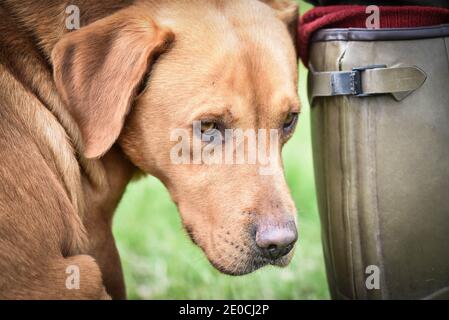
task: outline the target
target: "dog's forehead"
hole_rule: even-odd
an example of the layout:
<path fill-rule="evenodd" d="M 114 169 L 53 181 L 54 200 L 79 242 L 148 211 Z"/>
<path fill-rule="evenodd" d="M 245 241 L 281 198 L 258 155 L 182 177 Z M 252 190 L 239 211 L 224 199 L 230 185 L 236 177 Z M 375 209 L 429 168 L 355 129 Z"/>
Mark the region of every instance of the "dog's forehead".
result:
<path fill-rule="evenodd" d="M 245 48 L 252 47 L 254 58 L 261 53 L 280 54 L 290 54 L 294 51 L 292 41 L 286 25 L 276 17 L 275 12 L 260 1 L 250 0 L 245 1 L 218 0 L 214 1 L 189 1 L 185 10 L 180 10 L 178 2 L 170 2 L 178 4 L 174 8 L 167 6 L 157 14 L 159 22 L 174 32 L 176 40 L 176 46 L 182 49 L 184 53 L 192 58 L 198 57 L 202 58 L 218 53 L 225 53 L 231 51 L 237 52 Z"/>
<path fill-rule="evenodd" d="M 253 99 L 257 98 L 266 101 L 276 92 L 283 91 L 289 94 L 294 94 L 297 74 L 296 56 L 288 34 L 271 32 L 266 34 L 256 28 L 225 32 L 210 32 L 201 37 L 200 42 L 197 37 L 181 36 L 173 53 L 174 59 L 180 59 L 186 68 L 190 68 L 189 76 L 197 79 L 199 84 L 205 81 L 218 85 L 225 85 L 234 94 L 238 93 L 242 95 L 256 95 Z"/>
<path fill-rule="evenodd" d="M 296 84 L 297 71 L 296 56 L 290 36 L 285 25 L 277 19 L 269 7 L 256 2 L 262 9 L 254 7 L 254 2 L 238 1 L 232 6 L 233 1 L 229 1 L 229 6 L 208 8 L 210 10 L 201 10 L 202 19 L 195 15 L 195 10 L 189 10 L 189 14 L 181 17 L 171 17 L 169 25 L 175 35 L 175 43 L 153 72 L 154 85 L 170 80 L 172 88 L 177 92 L 177 96 L 196 101 L 192 96 L 199 96 L 198 100 L 214 105 L 211 101 L 216 97 L 224 104 L 240 109 L 259 107 L 259 112 L 277 112 L 275 106 L 284 109 L 288 108 L 288 104 L 295 103 L 297 96 Z"/>

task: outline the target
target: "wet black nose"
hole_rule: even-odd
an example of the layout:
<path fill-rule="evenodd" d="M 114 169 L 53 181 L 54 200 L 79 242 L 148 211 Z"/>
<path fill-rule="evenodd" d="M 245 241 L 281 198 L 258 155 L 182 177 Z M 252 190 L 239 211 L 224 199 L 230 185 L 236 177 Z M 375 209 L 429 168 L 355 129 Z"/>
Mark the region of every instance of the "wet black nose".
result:
<path fill-rule="evenodd" d="M 260 248 L 262 255 L 266 258 L 273 260 L 277 259 L 289 253 L 293 247 L 297 239 L 297 232 L 296 227 L 294 222 L 285 224 L 284 226 L 275 225 L 277 226 L 261 226 L 257 228 L 256 235 L 256 245 Z"/>

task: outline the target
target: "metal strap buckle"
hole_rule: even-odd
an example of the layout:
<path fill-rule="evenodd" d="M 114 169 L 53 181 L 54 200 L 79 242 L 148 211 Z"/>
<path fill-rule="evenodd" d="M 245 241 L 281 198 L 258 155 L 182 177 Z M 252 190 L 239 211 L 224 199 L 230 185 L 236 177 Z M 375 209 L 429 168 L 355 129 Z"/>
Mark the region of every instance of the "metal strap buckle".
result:
<path fill-rule="evenodd" d="M 382 65 L 378 64 L 380 65 L 370 65 L 361 67 L 357 67 L 353 68 L 350 74 L 350 86 L 351 94 L 358 97 L 364 97 L 374 95 L 372 94 L 367 94 L 363 93 L 362 80 L 362 72 L 366 70 L 371 69 L 386 68 L 387 66 L 382 64 Z"/>

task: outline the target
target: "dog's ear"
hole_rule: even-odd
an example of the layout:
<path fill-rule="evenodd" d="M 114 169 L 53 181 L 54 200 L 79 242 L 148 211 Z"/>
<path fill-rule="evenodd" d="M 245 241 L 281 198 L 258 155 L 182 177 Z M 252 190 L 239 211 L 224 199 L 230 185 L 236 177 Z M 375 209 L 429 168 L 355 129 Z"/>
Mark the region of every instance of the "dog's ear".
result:
<path fill-rule="evenodd" d="M 295 1 L 289 0 L 259 0 L 271 7 L 276 13 L 277 17 L 285 23 L 291 35 L 296 43 L 296 39 L 297 27 L 299 16 L 299 9 L 298 5 Z"/>
<path fill-rule="evenodd" d="M 80 129 L 84 145 L 84 157 L 89 158 L 96 158 L 102 156 L 116 141 L 122 129 L 127 114 L 132 104 L 138 89 L 156 55 L 162 53 L 175 37 L 172 32 L 157 25 L 152 19 L 145 15 L 137 8 L 129 7 L 80 29 L 67 34 L 57 43 L 52 52 L 52 60 L 54 71 L 54 78 L 58 91 Z"/>

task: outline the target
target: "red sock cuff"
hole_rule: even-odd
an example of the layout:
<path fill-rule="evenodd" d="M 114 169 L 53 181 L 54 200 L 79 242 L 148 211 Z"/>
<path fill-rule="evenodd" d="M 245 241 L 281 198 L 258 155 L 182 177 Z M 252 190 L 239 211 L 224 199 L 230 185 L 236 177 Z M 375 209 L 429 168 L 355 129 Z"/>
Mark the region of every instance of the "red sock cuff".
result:
<path fill-rule="evenodd" d="M 299 54 L 304 64 L 307 66 L 308 60 L 308 50 L 310 38 L 315 31 L 325 28 L 366 28 L 366 20 L 371 14 L 365 12 L 367 6 L 357 6 L 343 5 L 341 6 L 333 6 L 315 7 L 304 14 L 301 18 L 298 27 L 298 42 Z M 402 28 L 430 26 L 449 23 L 449 9 L 434 7 L 408 6 L 379 6 L 380 12 L 380 28 Z"/>

